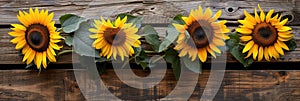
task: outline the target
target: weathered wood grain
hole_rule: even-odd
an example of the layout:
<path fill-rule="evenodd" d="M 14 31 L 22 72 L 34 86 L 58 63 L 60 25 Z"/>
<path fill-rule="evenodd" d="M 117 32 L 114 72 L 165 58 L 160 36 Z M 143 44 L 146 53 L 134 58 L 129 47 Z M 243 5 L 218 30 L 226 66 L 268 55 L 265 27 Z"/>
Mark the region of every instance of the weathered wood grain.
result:
<path fill-rule="evenodd" d="M 220 89 L 217 94 L 214 100 L 217 101 L 237 101 L 235 100 L 244 101 L 295 101 L 300 100 L 300 87 L 299 83 L 300 71 L 281 71 L 263 70 L 243 71 L 227 70 Z M 54 69 L 45 71 L 38 75 L 38 71 L 24 70 L 12 70 L 0 71 L 0 75 L 2 78 L 0 80 L 0 99 L 3 100 L 75 100 L 85 100 L 84 96 L 81 94 L 74 77 L 73 70 L 59 70 Z M 143 90 L 130 87 L 119 80 L 115 73 L 111 68 L 107 72 L 101 75 L 103 81 L 112 94 L 124 100 L 155 100 L 164 97 L 170 93 L 176 85 L 176 81 L 171 70 L 167 70 L 164 79 L 159 84 L 152 88 Z M 198 83 L 193 94 L 190 98 L 190 100 L 198 100 L 202 94 L 211 71 L 205 69 L 202 74 L 199 75 Z M 136 74 L 143 77 L 150 72 L 137 69 L 132 69 Z M 93 80 L 86 78 L 81 78 L 86 80 L 87 85 L 91 85 L 90 83 L 94 82 Z M 107 98 L 94 98 L 98 100 L 110 100 Z M 85 72 L 86 70 L 82 69 L 77 71 Z M 134 80 L 128 78 L 129 81 Z"/>
<path fill-rule="evenodd" d="M 289 52 L 278 60 L 271 63 L 265 62 L 269 67 L 264 67 L 260 65 L 254 65 L 256 70 L 244 70 L 244 68 L 236 64 L 235 59 L 229 54 L 227 54 L 227 63 L 234 63 L 227 68 L 234 69 L 238 68 L 240 70 L 226 70 L 225 75 L 221 87 L 214 100 L 219 101 L 294 101 L 300 100 L 300 72 L 298 67 L 300 60 L 300 0 L 248 0 L 240 1 L 218 0 L 203 1 L 187 0 L 80 0 L 0 0 L 0 78 L 0 100 L 74 100 L 85 100 L 75 80 L 73 71 L 87 72 L 83 69 L 79 70 L 65 69 L 63 68 L 71 68 L 72 58 L 71 54 L 64 55 L 59 58 L 57 63 L 49 65 L 48 69 L 44 71 L 39 75 L 37 70 L 23 70 L 24 63 L 21 62 L 21 58 L 18 51 L 14 49 L 14 45 L 9 42 L 13 37 L 7 35 L 11 23 L 19 23 L 16 18 L 18 10 L 23 10 L 28 11 L 28 7 L 36 7 L 48 9 L 52 12 L 55 12 L 54 20 L 59 24 L 58 18 L 62 15 L 69 13 L 80 15 L 89 18 L 98 18 L 101 16 L 112 18 L 121 13 L 129 13 L 134 15 L 144 17 L 143 25 L 149 24 L 154 26 L 159 33 L 162 40 L 165 35 L 166 27 L 172 18 L 179 13 L 187 15 L 191 9 L 195 9 L 200 5 L 203 7 L 210 7 L 213 12 L 222 9 L 223 13 L 219 20 L 228 20 L 228 26 L 233 31 L 238 25 L 237 20 L 244 18 L 243 9 L 253 13 L 253 8 L 257 8 L 257 3 L 261 4 L 265 12 L 271 9 L 275 9 L 276 13 L 282 13 L 284 17 L 291 18 L 288 24 L 292 27 L 298 47 L 295 51 Z M 168 69 L 163 80 L 158 85 L 153 88 L 142 90 L 132 88 L 120 81 L 111 67 L 101 77 L 108 89 L 116 96 L 125 100 L 156 100 L 164 97 L 171 92 L 176 85 L 176 81 L 171 69 Z M 198 100 L 202 94 L 209 77 L 209 75 L 212 70 L 208 70 L 209 67 L 204 67 L 203 74 L 199 75 L 198 83 L 193 94 L 189 100 Z M 136 74 L 143 77 L 151 71 L 147 70 L 133 69 Z M 263 70 L 259 68 L 269 68 L 270 67 L 284 69 L 286 70 Z M 80 79 L 86 79 L 88 85 L 94 80 L 85 78 Z M 296 63 L 296 66 L 290 67 L 290 63 Z M 108 98 L 99 98 L 99 100 L 108 100 Z M 132 78 L 127 80 L 135 82 Z M 65 49 L 71 49 L 65 45 Z M 146 44 L 143 48 L 149 48 Z M 280 63 L 285 65 L 275 65 Z M 10 68 L 14 69 L 6 70 Z"/>
<path fill-rule="evenodd" d="M 222 10 L 224 14 L 219 18 L 229 20 L 228 23 L 237 24 L 236 20 L 244 17 L 243 10 L 246 10 L 253 13 L 253 7 L 256 7 L 258 3 L 262 5 L 262 8 L 267 11 L 274 8 L 277 13 L 281 13 L 285 15 L 292 15 L 293 21 L 289 21 L 291 25 L 295 25 L 300 24 L 298 21 L 300 11 L 297 3 L 300 3 L 296 0 L 288 0 L 284 1 L 280 0 L 266 1 L 254 1 L 250 0 L 242 1 L 215 0 L 211 1 L 176 0 L 153 0 L 149 3 L 151 1 L 133 0 L 87 0 L 83 1 L 71 0 L 55 0 L 51 1 L 29 0 L 17 0 L 13 1 L 9 0 L 5 0 L 0 2 L 0 25 L 7 25 L 13 23 L 18 23 L 16 16 L 19 10 L 28 10 L 29 7 L 36 7 L 48 9 L 52 12 L 55 12 L 54 20 L 58 23 L 58 18 L 62 15 L 69 13 L 80 15 L 89 18 L 99 18 L 99 16 L 109 17 L 113 17 L 121 13 L 129 13 L 135 15 L 143 16 L 147 19 L 153 19 L 152 16 L 159 17 L 155 22 L 145 21 L 143 22 L 148 23 L 169 23 L 170 19 L 179 13 L 186 14 L 192 9 L 196 8 L 200 5 L 204 7 L 210 7 L 214 13 L 218 10 Z"/>

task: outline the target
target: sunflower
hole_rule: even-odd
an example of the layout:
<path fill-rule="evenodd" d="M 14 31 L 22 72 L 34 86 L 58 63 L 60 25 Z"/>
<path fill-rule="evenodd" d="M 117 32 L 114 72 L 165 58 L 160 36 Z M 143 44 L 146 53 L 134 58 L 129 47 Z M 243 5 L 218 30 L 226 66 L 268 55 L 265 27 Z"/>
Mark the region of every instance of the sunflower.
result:
<path fill-rule="evenodd" d="M 94 20 L 94 27 L 96 28 L 90 28 L 89 31 L 95 34 L 90 35 L 90 38 L 95 39 L 95 40 L 92 45 L 94 47 L 101 50 L 100 54 L 99 55 L 107 58 L 108 60 L 112 55 L 115 61 L 117 57 L 117 56 L 121 57 L 122 61 L 124 60 L 124 57 L 128 57 L 135 53 L 133 47 L 140 47 L 141 42 L 138 40 L 140 36 L 136 34 L 138 30 L 138 28 L 132 23 L 126 23 L 127 19 L 127 15 L 122 20 L 119 16 L 114 22 L 112 22 L 108 18 L 106 22 L 103 17 L 101 17 L 101 21 L 99 20 Z"/>
<path fill-rule="evenodd" d="M 254 60 L 262 61 L 263 57 L 265 58 L 265 60 L 270 61 L 271 58 L 277 59 L 281 56 L 279 55 L 284 55 L 284 53 L 283 49 L 285 50 L 289 50 L 288 46 L 284 43 L 284 42 L 288 41 L 293 38 L 293 34 L 291 32 L 291 28 L 287 26 L 283 26 L 287 23 L 288 19 L 285 19 L 281 21 L 282 15 L 279 18 L 277 13 L 274 17 L 271 17 L 274 12 L 274 9 L 271 10 L 265 15 L 264 11 L 261 8 L 259 4 L 258 3 L 258 7 L 260 11 L 260 15 L 259 16 L 257 12 L 255 7 L 254 16 L 250 15 L 245 9 L 244 12 L 245 16 L 246 16 L 244 20 L 237 20 L 242 24 L 244 24 L 235 30 L 243 35 L 240 37 L 241 41 L 246 43 L 244 48 L 243 49 L 242 53 L 244 53 L 248 52 L 247 56 L 244 58 L 248 58 L 252 55 Z"/>
<path fill-rule="evenodd" d="M 212 12 L 210 8 L 207 8 L 203 14 L 202 7 L 200 6 L 195 10 L 191 10 L 190 15 L 187 17 L 182 17 L 182 21 L 183 19 L 185 23 L 184 25 L 173 23 L 173 25 L 176 29 L 180 33 L 177 40 L 177 45 L 173 48 L 176 50 L 181 50 L 179 54 L 180 57 L 182 57 L 188 54 L 189 54 L 189 58 L 191 58 L 193 62 L 196 58 L 198 56 L 201 61 L 201 62 L 205 62 L 207 59 L 207 54 L 209 53 L 215 58 L 217 57 L 216 56 L 215 52 L 221 54 L 221 50 L 217 47 L 220 46 L 225 46 L 225 43 L 223 39 L 229 39 L 229 37 L 224 34 L 230 32 L 230 30 L 225 26 L 226 20 L 221 21 L 217 22 L 216 21 L 221 15 L 222 11 L 220 10 L 213 16 L 212 17 Z M 187 32 L 188 34 L 185 33 Z"/>
<path fill-rule="evenodd" d="M 56 27 L 54 26 L 55 22 L 51 20 L 53 19 L 54 13 L 52 13 L 48 15 L 48 10 L 46 10 L 42 9 L 40 12 L 37 7 L 33 10 L 34 9 L 30 8 L 29 13 L 24 11 L 19 11 L 19 15 L 17 15 L 18 20 L 22 23 L 20 24 L 10 24 L 15 28 L 10 28 L 14 31 L 7 33 L 10 35 L 16 37 L 10 41 L 17 46 L 14 48 L 21 51 L 21 52 L 24 56 L 22 61 L 25 62 L 25 60 L 27 65 L 33 62 L 34 60 L 34 64 L 38 67 L 36 68 L 40 69 L 41 65 L 45 68 L 47 67 L 47 59 L 51 62 L 56 62 L 56 57 L 55 59 L 56 54 L 54 50 L 59 50 L 63 47 L 62 46 L 58 46 L 56 43 L 60 42 L 62 37 L 61 37 L 59 32 L 56 32 Z"/>

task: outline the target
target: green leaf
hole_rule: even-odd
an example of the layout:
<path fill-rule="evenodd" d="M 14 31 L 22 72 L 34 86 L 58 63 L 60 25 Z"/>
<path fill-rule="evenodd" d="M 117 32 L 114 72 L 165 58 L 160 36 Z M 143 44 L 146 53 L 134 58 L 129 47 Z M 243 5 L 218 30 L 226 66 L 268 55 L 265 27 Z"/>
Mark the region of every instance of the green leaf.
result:
<path fill-rule="evenodd" d="M 122 20 L 126 15 L 127 17 L 127 23 L 131 23 L 135 24 L 138 29 L 141 27 L 142 21 L 143 20 L 142 17 L 133 16 L 128 14 L 126 14 L 122 13 L 124 14 L 120 14 L 116 17 L 120 17 Z"/>
<path fill-rule="evenodd" d="M 79 27 L 81 23 L 87 21 L 87 19 L 73 14 L 67 14 L 62 16 L 59 18 L 59 19 L 62 26 L 62 28 L 65 33 L 70 33 L 76 31 Z"/>
<path fill-rule="evenodd" d="M 146 41 L 148 43 L 152 46 L 153 50 L 155 50 L 157 53 L 159 49 L 160 42 L 158 34 L 152 26 L 148 25 L 147 24 L 144 28 L 144 32 Z"/>
<path fill-rule="evenodd" d="M 230 39 L 230 40 L 225 41 L 228 43 L 226 45 L 229 47 L 233 47 L 239 45 L 239 39 L 240 41 L 239 36 L 237 33 L 234 33 L 229 35 Z"/>
<path fill-rule="evenodd" d="M 99 52 L 92 47 L 92 43 L 95 41 L 89 37 L 92 33 L 87 30 L 90 28 L 91 24 L 90 20 L 89 22 L 85 22 L 81 23 L 80 27 L 74 34 L 73 43 L 73 47 L 75 52 L 82 56 L 99 57 Z"/>
<path fill-rule="evenodd" d="M 294 38 L 286 42 L 287 45 L 289 49 L 289 51 L 292 51 L 296 49 L 297 45 L 295 39 Z"/>
<path fill-rule="evenodd" d="M 179 33 L 175 28 L 173 25 L 169 25 L 169 27 L 167 29 L 167 35 L 162 42 L 159 47 L 158 53 L 159 52 L 161 52 L 167 49 L 177 38 L 179 34 Z"/>
<path fill-rule="evenodd" d="M 73 44 L 73 36 L 66 36 L 64 40 L 65 42 L 68 46 L 72 46 Z"/>
<path fill-rule="evenodd" d="M 240 38 L 238 34 L 239 33 L 234 33 L 229 35 L 230 39 L 231 40 L 226 41 L 227 43 L 227 45 L 229 48 L 230 53 L 234 56 L 236 60 L 243 64 L 244 67 L 248 67 L 249 66 L 254 62 L 253 58 L 249 58 L 245 59 L 244 60 L 245 54 L 242 53 L 243 47 L 243 46 L 239 44 L 240 39 L 238 38 Z"/>
<path fill-rule="evenodd" d="M 253 58 L 249 58 L 245 59 L 244 60 L 245 54 L 242 53 L 243 46 L 239 45 L 235 46 L 234 47 L 230 49 L 230 52 L 235 58 L 237 60 L 241 63 L 242 63 L 244 67 L 248 67 L 249 66 L 254 62 Z"/>
<path fill-rule="evenodd" d="M 179 14 L 177 15 L 173 18 L 173 23 L 177 23 L 183 25 L 185 24 L 184 20 L 182 20 L 183 15 Z"/>
<path fill-rule="evenodd" d="M 167 31 L 167 35 L 162 42 L 159 47 L 158 53 L 159 52 L 161 52 L 166 50 L 177 38 L 179 34 L 179 33 L 176 29 L 172 24 L 174 23 L 183 24 L 181 25 L 185 24 L 183 20 L 181 19 L 182 15 L 178 15 L 174 17 L 174 18 L 168 26 Z"/>
<path fill-rule="evenodd" d="M 163 59 L 164 59 L 165 55 L 161 56 L 152 57 L 149 61 L 148 67 L 151 68 L 155 67 L 157 64 L 157 62 Z"/>
<path fill-rule="evenodd" d="M 183 62 L 188 69 L 196 73 L 201 73 L 202 71 L 202 66 L 199 60 L 200 59 L 195 59 L 197 60 L 193 61 L 189 58 L 187 57 L 189 56 L 184 56 L 184 58 L 183 56 L 181 60 L 183 60 Z"/>
<path fill-rule="evenodd" d="M 149 62 L 149 58 L 145 52 L 144 51 L 140 51 L 140 52 L 135 58 L 135 60 L 136 64 L 141 65 L 142 68 L 145 69 L 147 68 Z"/>
<path fill-rule="evenodd" d="M 181 69 L 180 62 L 177 51 L 173 49 L 169 49 L 167 50 L 166 50 L 164 58 L 167 62 L 171 63 L 172 65 L 173 72 L 177 80 L 178 80 L 180 76 L 181 71 L 180 67 Z"/>

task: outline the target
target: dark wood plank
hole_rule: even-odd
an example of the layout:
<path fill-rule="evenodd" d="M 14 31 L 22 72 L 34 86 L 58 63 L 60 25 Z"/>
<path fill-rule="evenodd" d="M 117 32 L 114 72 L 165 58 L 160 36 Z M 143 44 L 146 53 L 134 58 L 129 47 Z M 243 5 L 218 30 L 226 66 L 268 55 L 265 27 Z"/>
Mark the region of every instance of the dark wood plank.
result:
<path fill-rule="evenodd" d="M 245 71 L 227 70 L 224 77 L 222 84 L 214 100 L 217 101 L 237 101 L 235 100 L 244 101 L 295 101 L 300 100 L 300 87 L 299 83 L 300 71 L 284 71 L 262 70 Z M 84 100 L 84 96 L 80 92 L 75 80 L 73 70 L 52 69 L 52 70 L 43 71 L 39 76 L 38 71 L 26 70 L 10 70 L 0 71 L 0 75 L 2 78 L 0 80 L 0 99 L 3 100 L 75 100 Z M 124 100 L 153 100 L 165 97 L 167 95 L 171 92 L 176 85 L 176 81 L 174 77 L 171 69 L 168 69 L 163 80 L 157 85 L 155 87 L 143 90 L 130 87 L 118 79 L 113 69 L 108 69 L 107 72 L 101 75 L 103 81 L 112 94 Z M 211 71 L 205 69 L 199 76 L 198 83 L 190 100 L 198 100 L 202 94 L 209 77 Z M 132 69 L 138 75 L 144 77 L 150 71 L 145 71 L 138 69 Z M 78 78 L 81 79 L 85 79 L 86 85 L 93 86 L 93 80 L 88 78 Z M 100 100 L 109 100 L 109 98 L 94 98 Z M 127 78 L 126 80 L 134 82 L 134 79 Z M 76 70 L 74 71 L 86 72 L 86 70 Z"/>

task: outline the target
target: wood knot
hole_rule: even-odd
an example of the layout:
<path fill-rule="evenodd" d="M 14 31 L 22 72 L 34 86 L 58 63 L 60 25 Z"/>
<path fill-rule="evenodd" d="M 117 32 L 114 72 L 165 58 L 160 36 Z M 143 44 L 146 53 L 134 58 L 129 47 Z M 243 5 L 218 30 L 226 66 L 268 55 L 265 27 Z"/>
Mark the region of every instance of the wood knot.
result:
<path fill-rule="evenodd" d="M 285 71 L 280 71 L 276 73 L 276 77 L 277 77 L 279 83 L 283 82 L 287 82 L 289 78 L 289 74 Z"/>

